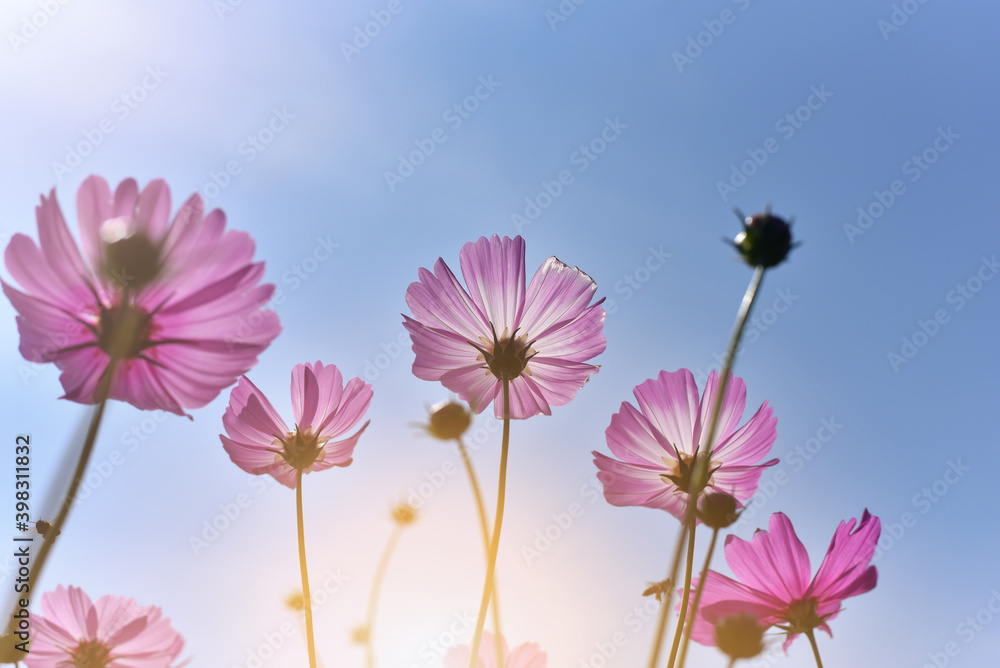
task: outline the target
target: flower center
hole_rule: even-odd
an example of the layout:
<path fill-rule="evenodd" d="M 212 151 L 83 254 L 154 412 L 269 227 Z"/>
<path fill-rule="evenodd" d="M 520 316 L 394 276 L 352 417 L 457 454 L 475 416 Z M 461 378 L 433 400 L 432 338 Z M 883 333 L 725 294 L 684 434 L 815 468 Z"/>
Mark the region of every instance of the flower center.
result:
<path fill-rule="evenodd" d="M 704 482 L 695 489 L 691 489 L 693 485 L 693 473 L 698 462 L 705 462 L 705 452 L 699 452 L 694 456 L 682 453 L 676 461 L 663 457 L 663 462 L 672 473 L 668 474 L 660 474 L 663 481 L 677 486 L 680 490 L 689 494 L 698 494 L 711 484 L 712 475 L 718 467 L 711 469 L 712 462 L 706 462 L 709 468 L 704 477 Z"/>
<path fill-rule="evenodd" d="M 484 339 L 480 339 L 483 344 L 492 348 L 489 350 L 474 343 L 468 342 L 480 352 L 488 368 L 497 379 L 510 381 L 520 376 L 525 370 L 527 363 L 537 352 L 530 347 L 535 341 L 527 342 L 525 337 L 517 338 L 517 329 L 508 336 L 505 328 L 503 336 L 498 338 L 495 329 L 491 322 L 491 327 L 493 338 L 492 344 Z"/>
<path fill-rule="evenodd" d="M 160 245 L 155 243 L 143 232 L 127 233 L 127 222 L 121 219 L 114 219 L 105 222 L 101 230 L 103 242 L 103 276 L 120 289 L 127 288 L 134 293 L 153 282 L 159 274 L 162 268 Z"/>
<path fill-rule="evenodd" d="M 82 641 L 71 655 L 73 660 L 73 668 L 103 668 L 110 662 L 109 651 L 104 644 L 98 641 Z"/>
<path fill-rule="evenodd" d="M 317 436 L 313 435 L 307 430 L 304 434 L 296 429 L 296 431 L 290 432 L 282 442 L 283 448 L 280 454 L 288 465 L 297 470 L 304 470 L 318 460 L 323 450 L 323 444 L 319 443 Z"/>
<path fill-rule="evenodd" d="M 146 312 L 130 304 L 126 303 L 102 311 L 100 316 L 98 330 L 98 344 L 101 349 L 110 356 L 117 359 L 125 359 L 139 357 L 149 338 L 151 328 L 150 324 L 151 318 Z"/>
<path fill-rule="evenodd" d="M 824 620 L 817 615 L 815 598 L 795 600 L 790 604 L 784 616 L 785 619 L 788 623 L 788 632 L 793 634 L 800 633 L 813 629 L 821 625 Z"/>

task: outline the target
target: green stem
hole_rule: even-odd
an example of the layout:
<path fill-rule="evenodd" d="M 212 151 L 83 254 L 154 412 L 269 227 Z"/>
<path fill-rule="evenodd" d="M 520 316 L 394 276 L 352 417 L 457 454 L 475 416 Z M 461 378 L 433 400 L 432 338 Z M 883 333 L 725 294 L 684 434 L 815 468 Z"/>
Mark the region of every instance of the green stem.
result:
<path fill-rule="evenodd" d="M 752 306 L 763 279 L 765 267 L 757 266 L 740 306 L 721 373 L 720 386 L 707 433 L 708 437 L 704 442 L 711 445 L 715 435 L 722 402 L 742 334 Z M 685 520 L 682 527 L 682 538 L 678 543 L 671 569 L 671 582 L 676 575 L 679 565 L 682 550 L 683 538 L 688 526 L 696 521 L 697 493 L 689 496 Z M 710 446 L 704 457 L 695 457 L 692 472 L 690 489 L 699 490 L 705 486 L 703 479 L 706 475 L 712 451 Z M 666 606 L 661 613 L 660 625 L 649 667 L 654 668 L 657 662 L 668 615 L 670 598 L 668 597 Z"/>
<path fill-rule="evenodd" d="M 509 380 L 502 380 L 503 410 L 503 429 L 497 505 L 493 530 L 488 559 L 486 577 L 476 627 L 474 633 L 469 668 L 476 668 L 478 663 L 478 653 L 487 610 L 494 586 L 494 574 L 503 517 L 509 441 L 510 411 Z M 494 639 L 499 644 L 500 638 Z"/>
<path fill-rule="evenodd" d="M 697 523 L 691 520 L 688 525 L 689 529 L 684 588 L 675 631 L 673 638 L 671 650 L 668 661 L 668 668 L 673 668 L 680 642 L 684 623 L 687 618 L 687 610 L 690 598 L 691 582 L 694 563 L 694 550 L 696 529 Z"/>
<path fill-rule="evenodd" d="M 809 629 L 805 632 L 810 642 L 817 665 L 817 668 L 823 668 L 822 661 L 820 657 L 818 647 L 815 638 L 813 629 Z"/>
<path fill-rule="evenodd" d="M 311 602 L 311 593 L 309 585 L 306 558 L 302 494 L 302 481 L 303 473 L 300 468 L 297 473 L 296 488 L 296 505 L 298 538 L 299 560 L 303 593 L 307 643 L 310 668 L 317 668 Z"/>
<path fill-rule="evenodd" d="M 688 618 L 688 622 L 685 628 L 683 642 L 679 658 L 679 668 L 684 668 L 687 651 L 691 638 L 707 575 L 717 541 L 719 531 L 716 527 L 713 531 L 710 544 L 696 590 L 691 609 Z"/>
<path fill-rule="evenodd" d="M 396 524 L 392 533 L 383 551 L 378 564 L 368 602 L 368 612 L 365 629 L 367 664 L 367 668 L 374 668 L 375 664 L 374 653 L 373 633 L 377 604 L 385 574 L 390 560 L 403 530 L 403 524 Z"/>
<path fill-rule="evenodd" d="M 490 547 L 490 531 L 483 499 L 479 483 L 472 464 L 471 458 L 461 438 L 459 436 L 456 440 L 472 488 L 477 509 L 486 558 L 489 559 Z M 495 576 L 492 597 L 492 609 L 497 659 L 497 666 L 503 666 L 502 647 L 500 640 L 502 635 L 496 579 Z"/>
<path fill-rule="evenodd" d="M 66 522 L 93 453 L 96 440 L 106 407 L 116 361 L 112 357 L 99 383 L 99 400 L 91 419 L 72 479 L 57 515 L 43 539 L 42 545 L 32 566 L 28 579 L 34 586 L 39 582 L 46 562 L 56 539 L 60 534 Z M 11 616 L 11 622 L 8 626 L 8 631 L 13 632 L 15 620 Z"/>
<path fill-rule="evenodd" d="M 672 597 L 674 592 L 677 573 L 686 541 L 688 530 L 686 525 L 682 525 L 676 546 L 670 574 L 667 580 L 669 585 L 664 595 L 664 602 L 661 608 L 658 624 L 658 629 L 649 663 L 647 668 L 655 668 L 658 663 L 664 635 L 672 603 Z"/>

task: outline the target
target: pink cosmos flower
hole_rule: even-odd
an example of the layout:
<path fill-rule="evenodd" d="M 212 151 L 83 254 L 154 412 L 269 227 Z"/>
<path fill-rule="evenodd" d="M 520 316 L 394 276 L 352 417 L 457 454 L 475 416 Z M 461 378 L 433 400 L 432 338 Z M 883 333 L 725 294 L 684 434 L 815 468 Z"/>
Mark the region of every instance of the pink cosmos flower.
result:
<path fill-rule="evenodd" d="M 551 407 L 567 404 L 598 367 L 584 363 L 605 350 L 603 299 L 590 305 L 597 284 L 585 273 L 552 257 L 544 262 L 525 288 L 525 245 L 521 237 L 499 239 L 496 235 L 465 244 L 460 252 L 460 266 L 468 291 L 462 286 L 442 258 L 437 260 L 433 273 L 423 268 L 418 270 L 419 281 L 410 284 L 405 296 L 414 318 L 404 316 L 404 325 L 411 335 L 415 357 L 413 372 L 419 379 L 439 380 L 479 414 L 493 401 L 496 418 L 503 418 L 502 379 L 509 379 L 511 418 L 523 419 L 538 414 L 550 415 Z"/>
<path fill-rule="evenodd" d="M 101 383 L 112 357 L 116 358 L 109 396 L 143 409 L 159 409 L 183 415 L 183 409 L 204 406 L 252 366 L 281 328 L 275 312 L 259 309 L 273 296 L 273 284 L 258 285 L 264 273 L 264 263 L 253 263 L 254 243 L 247 233 L 225 229 L 225 216 L 218 208 L 205 215 L 201 197 L 196 193 L 184 204 L 168 227 L 171 204 L 169 189 L 163 180 L 152 180 L 140 193 L 133 178 L 123 181 L 112 195 L 106 180 L 92 175 L 79 187 L 77 205 L 82 253 L 71 236 L 53 192 L 36 209 L 40 246 L 23 234 L 15 234 L 5 252 L 7 268 L 24 292 L 3 283 L 3 290 L 17 311 L 21 355 L 32 362 L 54 362 L 62 372 L 60 379 L 67 399 L 86 404 L 98 403 Z"/>
<path fill-rule="evenodd" d="M 270 474 L 287 487 L 295 488 L 298 470 L 307 473 L 350 464 L 356 443 L 369 424 L 365 422 L 355 434 L 339 441 L 332 441 L 357 426 L 368 410 L 373 393 L 371 385 L 358 378 L 352 378 L 345 387 L 341 373 L 335 365 L 299 364 L 292 369 L 291 392 L 295 428 L 289 429 L 267 398 L 245 375 L 233 390 L 223 420 L 228 437 L 220 436 L 225 449 L 235 464 L 250 474 Z"/>
<path fill-rule="evenodd" d="M 718 399 L 718 374 L 712 371 L 701 398 L 691 371 L 683 369 L 672 373 L 662 370 L 657 378 L 645 381 L 633 389 L 639 408 L 625 401 L 606 431 L 607 445 L 616 459 L 593 452 L 607 502 L 617 506 L 637 505 L 662 509 L 684 521 L 691 473 L 695 456 L 703 458 L 710 448 L 712 455 L 707 469 L 710 475 L 703 491 L 728 492 L 741 504 L 753 495 L 764 468 L 775 465 L 778 459 L 757 464 L 770 450 L 776 438 L 776 419 L 766 401 L 742 427 L 738 427 L 745 408 L 746 388 L 741 378 L 731 377 L 723 399 L 714 443 L 704 443 L 714 407 Z"/>
<path fill-rule="evenodd" d="M 24 662 L 30 668 L 98 667 L 103 668 L 168 668 L 182 650 L 184 642 L 180 634 L 171 627 L 169 619 L 163 617 L 161 609 L 154 606 L 138 606 L 135 599 L 106 595 L 94 602 L 79 588 L 59 585 L 54 591 L 46 592 L 41 598 L 41 614 L 32 616 L 32 644 Z"/>
<path fill-rule="evenodd" d="M 781 512 L 771 515 L 769 531 L 757 530 L 749 542 L 731 535 L 726 538 L 725 549 L 727 563 L 739 582 L 711 570 L 707 575 L 701 606 L 692 634 L 694 639 L 705 645 L 715 645 L 713 623 L 720 618 L 735 613 L 753 613 L 764 626 L 774 625 L 786 632 L 785 651 L 800 633 L 819 628 L 833 636 L 827 622 L 839 614 L 843 599 L 870 591 L 877 584 L 877 569 L 870 565 L 880 533 L 880 520 L 865 509 L 859 524 L 855 518 L 840 523 L 817 573 L 810 582 L 811 569 L 809 557 L 787 517 Z"/>
<path fill-rule="evenodd" d="M 504 664 L 498 667 L 496 663 L 496 652 L 494 636 L 488 632 L 483 632 L 482 640 L 479 650 L 479 659 L 477 663 L 477 668 L 547 668 L 547 656 L 536 643 L 524 643 L 509 653 L 507 641 L 501 635 L 500 639 Z M 453 648 L 445 658 L 443 668 L 467 668 L 470 662 L 471 646 L 466 645 Z"/>

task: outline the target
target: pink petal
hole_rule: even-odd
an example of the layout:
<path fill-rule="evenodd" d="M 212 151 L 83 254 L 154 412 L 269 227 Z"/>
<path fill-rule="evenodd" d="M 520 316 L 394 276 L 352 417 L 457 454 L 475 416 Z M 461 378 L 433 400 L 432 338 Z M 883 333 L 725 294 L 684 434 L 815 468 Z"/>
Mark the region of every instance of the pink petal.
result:
<path fill-rule="evenodd" d="M 731 535 L 726 540 L 725 552 L 727 563 L 735 575 L 748 586 L 768 594 L 787 603 L 803 598 L 809 583 L 811 571 L 808 554 L 795 532 L 788 518 L 781 512 L 772 514 L 769 527 L 771 532 L 757 530 L 749 543 Z"/>
<path fill-rule="evenodd" d="M 512 239 L 495 235 L 488 239 L 482 236 L 478 241 L 466 243 L 460 251 L 460 265 L 471 299 L 495 328 L 497 336 L 511 335 L 518 326 L 525 297 L 525 251 L 523 239 L 519 236 Z"/>
<path fill-rule="evenodd" d="M 717 440 L 718 444 L 713 452 L 713 460 L 725 461 L 732 465 L 747 465 L 758 461 L 770 451 L 776 439 L 776 431 L 777 419 L 773 417 L 773 410 L 765 401 L 751 419 L 739 429 L 725 439 Z"/>
<path fill-rule="evenodd" d="M 855 527 L 857 520 L 852 518 L 849 522 L 842 521 L 837 529 L 826 554 L 809 588 L 809 595 L 818 597 L 824 602 L 836 603 L 837 608 L 843 599 L 869 591 L 877 585 L 877 572 L 875 566 L 870 566 L 880 534 L 880 519 L 870 514 L 866 509 L 859 524 Z"/>
<path fill-rule="evenodd" d="M 621 460 L 635 464 L 650 465 L 661 473 L 669 473 L 662 458 L 667 457 L 669 461 L 676 462 L 676 456 L 664 438 L 650 423 L 647 417 L 627 402 L 623 402 L 620 411 L 612 416 L 610 424 L 605 433 L 608 446 L 612 453 Z"/>
<path fill-rule="evenodd" d="M 744 411 L 746 398 L 746 388 L 742 379 L 731 375 L 723 400 L 712 444 L 705 442 L 708 437 L 708 432 L 715 406 L 719 401 L 720 378 L 714 370 L 709 376 L 700 405 L 699 419 L 694 434 L 696 441 L 701 444 L 702 449 L 714 448 L 717 444 L 730 436 L 738 425 Z"/>
<path fill-rule="evenodd" d="M 524 301 L 524 307 L 519 326 L 536 339 L 546 336 L 550 330 L 557 330 L 580 317 L 587 308 L 598 286 L 592 278 L 575 267 L 572 268 L 552 256 L 539 267 L 528 286 Z"/>
<path fill-rule="evenodd" d="M 147 184 L 140 194 L 135 210 L 135 230 L 145 232 L 153 242 L 159 242 L 164 238 L 170 214 L 171 200 L 169 188 L 163 179 L 154 179 Z"/>
<path fill-rule="evenodd" d="M 679 519 L 684 519 L 687 505 L 687 495 L 679 491 L 676 485 L 666 482 L 660 477 L 664 469 L 659 467 L 621 462 L 594 451 L 594 463 L 599 469 L 597 476 L 604 486 L 604 494 L 608 503 L 617 506 L 629 506 L 636 505 L 665 510 Z"/>
<path fill-rule="evenodd" d="M 421 267 L 418 271 L 419 281 L 410 284 L 406 293 L 406 301 L 415 319 L 425 327 L 455 333 L 463 340 L 479 344 L 482 337 L 492 342 L 490 326 L 483 312 L 469 296 L 443 260 L 439 258 L 435 265 L 434 274 Z"/>
<path fill-rule="evenodd" d="M 661 371 L 657 378 L 646 381 L 635 387 L 634 394 L 643 413 L 665 439 L 668 446 L 674 446 L 664 448 L 670 452 L 675 448 L 683 454 L 691 455 L 693 451 L 699 396 L 697 385 L 691 372 L 685 368 L 672 373 Z"/>

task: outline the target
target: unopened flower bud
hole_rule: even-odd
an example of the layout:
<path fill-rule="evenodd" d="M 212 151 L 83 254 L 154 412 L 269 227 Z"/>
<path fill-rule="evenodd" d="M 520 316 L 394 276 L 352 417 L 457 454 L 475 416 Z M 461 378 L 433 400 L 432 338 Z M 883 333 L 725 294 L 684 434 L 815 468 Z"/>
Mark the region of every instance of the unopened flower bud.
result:
<path fill-rule="evenodd" d="M 735 238 L 733 243 L 750 266 L 772 267 L 782 262 L 793 247 L 790 223 L 779 217 L 771 214 L 769 210 L 745 218 L 743 224 L 744 229 Z"/>
<path fill-rule="evenodd" d="M 699 497 L 697 510 L 698 518 L 707 526 L 714 529 L 720 529 L 728 527 L 736 521 L 737 517 L 738 503 L 733 496 L 725 492 L 709 491 Z"/>
<path fill-rule="evenodd" d="M 753 614 L 744 612 L 725 616 L 715 621 L 715 642 L 717 647 L 732 659 L 746 659 L 754 657 L 763 651 L 763 635 L 766 629 Z"/>
<path fill-rule="evenodd" d="M 412 506 L 406 503 L 402 503 L 392 508 L 392 517 L 395 522 L 401 526 L 405 526 L 416 521 L 418 515 L 416 509 Z"/>
<path fill-rule="evenodd" d="M 459 438 L 470 426 L 472 419 L 472 414 L 464 404 L 454 401 L 443 401 L 431 407 L 429 423 L 426 427 L 427 432 L 436 438 L 443 440 L 453 440 Z"/>

